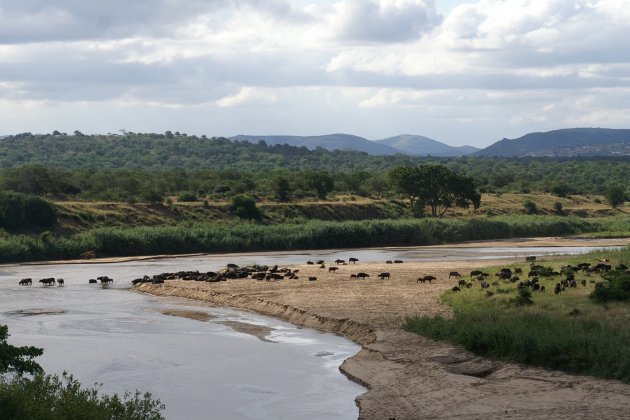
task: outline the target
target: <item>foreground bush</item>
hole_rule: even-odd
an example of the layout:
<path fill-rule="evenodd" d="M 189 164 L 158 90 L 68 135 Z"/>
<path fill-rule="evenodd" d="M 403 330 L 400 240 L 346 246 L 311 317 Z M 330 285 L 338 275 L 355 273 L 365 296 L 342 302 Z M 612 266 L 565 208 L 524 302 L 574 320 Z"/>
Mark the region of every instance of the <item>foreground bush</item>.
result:
<path fill-rule="evenodd" d="M 595 290 L 590 294 L 590 298 L 596 302 L 603 303 L 614 301 L 630 301 L 630 273 L 619 271 L 614 271 L 602 276 L 604 281 L 597 284 Z"/>
<path fill-rule="evenodd" d="M 49 375 L 39 374 L 31 379 L 19 377 L 9 380 L 0 379 L 0 418 L 16 420 L 55 420 L 78 419 L 103 420 L 153 420 L 164 419 L 160 412 L 164 408 L 159 400 L 152 400 L 149 393 L 142 395 L 138 392 L 132 394 L 126 393 L 122 399 L 116 393 L 112 396 L 104 395 L 99 395 L 98 390 L 94 388 L 84 388 L 70 375 L 64 373 L 61 378 L 55 375 Z"/>
<path fill-rule="evenodd" d="M 165 408 L 158 400 L 152 400 L 150 394 L 141 395 L 137 390 L 134 394 L 126 393 L 122 399 L 116 394 L 110 395 L 99 395 L 97 388 L 82 388 L 80 383 L 64 372 L 61 378 L 56 375 L 46 375 L 40 366 L 32 359 L 43 354 L 43 349 L 29 346 L 17 347 L 8 343 L 8 327 L 0 324 L 0 419 L 23 420 L 57 420 L 76 419 L 105 420 L 145 420 L 162 419 L 161 411 Z M 34 375 L 24 378 L 24 374 Z M 9 380 L 7 374 L 11 376 Z"/>

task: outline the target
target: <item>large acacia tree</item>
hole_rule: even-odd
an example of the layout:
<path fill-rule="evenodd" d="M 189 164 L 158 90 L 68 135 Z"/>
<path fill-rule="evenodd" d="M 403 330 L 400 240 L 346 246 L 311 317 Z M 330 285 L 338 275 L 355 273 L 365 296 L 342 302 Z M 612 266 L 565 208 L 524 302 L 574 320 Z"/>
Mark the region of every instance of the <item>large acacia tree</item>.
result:
<path fill-rule="evenodd" d="M 397 167 L 390 171 L 389 180 L 393 190 L 409 199 L 412 210 L 416 216 L 421 215 L 425 206 L 430 207 L 432 217 L 440 217 L 445 214 L 448 209 L 454 206 L 465 208 L 472 206 L 476 209 L 480 206 L 480 195 L 477 191 L 473 179 L 453 172 L 443 165 L 428 164 L 415 167 Z"/>

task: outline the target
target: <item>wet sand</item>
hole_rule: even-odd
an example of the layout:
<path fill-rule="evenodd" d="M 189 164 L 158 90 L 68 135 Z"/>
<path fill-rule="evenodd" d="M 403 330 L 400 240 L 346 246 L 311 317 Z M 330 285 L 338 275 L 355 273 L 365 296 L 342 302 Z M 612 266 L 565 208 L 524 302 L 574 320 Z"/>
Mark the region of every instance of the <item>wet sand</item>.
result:
<path fill-rule="evenodd" d="M 542 418 L 565 419 L 598 418 L 630 418 L 630 386 L 615 381 L 603 380 L 479 358 L 460 348 L 402 331 L 400 327 L 405 317 L 420 314 L 450 316 L 451 310 L 439 302 L 439 296 L 455 285 L 458 279 L 448 279 L 449 271 L 458 271 L 463 274 L 484 266 L 510 263 L 506 258 L 501 260 L 420 262 L 398 264 L 370 263 L 342 266 L 334 274 L 315 265 L 294 266 L 299 272 L 300 279 L 272 282 L 241 280 L 216 283 L 169 281 L 162 285 L 143 284 L 136 289 L 140 291 L 161 296 L 176 296 L 205 301 L 217 305 L 235 307 L 277 317 L 294 323 L 340 334 L 362 345 L 362 351 L 344 362 L 340 369 L 351 379 L 367 387 L 369 391 L 357 398 L 360 419 L 477 418 L 489 419 Z M 417 277 L 431 274 L 438 279 L 431 284 L 417 282 Z M 360 280 L 349 277 L 361 271 L 371 274 L 368 279 Z M 619 241 L 601 240 L 596 246 L 620 245 Z M 569 246 L 567 240 L 546 239 L 546 244 L 553 243 Z M 376 275 L 385 271 L 390 273 L 391 280 L 379 280 Z M 307 281 L 310 276 L 318 277 L 316 281 Z"/>
<path fill-rule="evenodd" d="M 159 311 L 164 315 L 174 316 L 201 321 L 204 322 L 208 321 L 214 317 L 204 312 L 198 311 L 188 310 L 167 309 Z"/>

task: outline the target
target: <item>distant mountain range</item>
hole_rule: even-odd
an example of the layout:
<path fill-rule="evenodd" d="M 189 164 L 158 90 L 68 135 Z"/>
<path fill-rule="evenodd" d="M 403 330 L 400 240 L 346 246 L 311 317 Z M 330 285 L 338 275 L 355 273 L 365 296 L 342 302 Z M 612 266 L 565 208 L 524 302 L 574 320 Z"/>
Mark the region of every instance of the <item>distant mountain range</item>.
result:
<path fill-rule="evenodd" d="M 600 156 L 630 156 L 630 129 L 577 128 L 572 128 L 543 132 L 530 133 L 516 139 L 503 139 L 484 149 L 476 152 L 475 156 L 518 157 L 572 157 L 583 156 L 587 157 Z"/>
<path fill-rule="evenodd" d="M 434 156 L 441 157 L 464 156 L 478 151 L 481 149 L 471 146 L 453 147 L 427 137 L 416 135 L 401 135 L 376 141 L 377 143 L 389 146 L 405 154 L 417 156 Z"/>
<path fill-rule="evenodd" d="M 270 145 L 281 144 L 286 144 L 299 147 L 304 146 L 312 150 L 320 147 L 331 151 L 336 150 L 355 150 L 374 155 L 387 155 L 402 154 L 416 156 L 429 156 L 444 157 L 461 156 L 473 153 L 480 149 L 471 146 L 453 147 L 427 137 L 414 135 L 402 135 L 385 139 L 373 141 L 357 136 L 345 134 L 333 134 L 329 135 L 313 136 L 249 135 L 237 135 L 230 139 L 255 143 L 262 141 Z"/>

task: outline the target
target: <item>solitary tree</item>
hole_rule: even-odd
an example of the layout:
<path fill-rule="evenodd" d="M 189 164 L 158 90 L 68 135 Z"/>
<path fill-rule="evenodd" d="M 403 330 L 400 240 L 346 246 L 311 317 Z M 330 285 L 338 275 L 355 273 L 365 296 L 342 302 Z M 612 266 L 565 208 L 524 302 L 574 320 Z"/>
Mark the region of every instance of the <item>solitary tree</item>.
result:
<path fill-rule="evenodd" d="M 612 207 L 616 208 L 624 203 L 626 199 L 625 195 L 625 191 L 623 187 L 619 185 L 609 185 L 606 190 L 605 195 L 607 200 Z"/>
<path fill-rule="evenodd" d="M 276 177 L 273 181 L 273 185 L 275 196 L 278 201 L 283 202 L 289 201 L 291 194 L 291 186 L 288 179 L 281 175 Z"/>
<path fill-rule="evenodd" d="M 445 214 L 448 209 L 454 206 L 468 208 L 471 204 L 476 210 L 480 205 L 480 195 L 477 191 L 472 178 L 456 174 L 444 166 L 431 164 L 417 167 L 399 167 L 392 170 L 389 174 L 390 183 L 395 191 L 409 199 L 412 210 L 416 216 L 420 215 L 424 206 L 430 206 L 432 217 L 440 217 Z"/>
<path fill-rule="evenodd" d="M 237 195 L 232 198 L 232 202 L 229 208 L 230 211 L 237 216 L 242 219 L 258 220 L 262 219 L 262 214 L 256 205 L 256 202 L 254 198 L 246 195 Z"/>
<path fill-rule="evenodd" d="M 314 189 L 319 199 L 325 199 L 328 193 L 332 191 L 334 187 L 334 182 L 328 173 L 324 172 L 310 172 L 304 174 L 305 179 L 304 181 L 307 187 L 307 188 Z"/>

